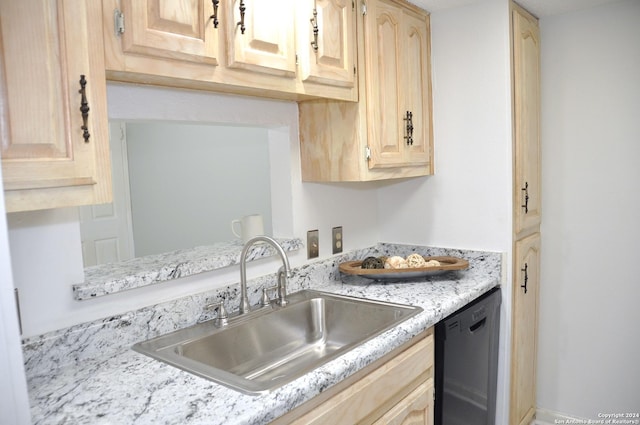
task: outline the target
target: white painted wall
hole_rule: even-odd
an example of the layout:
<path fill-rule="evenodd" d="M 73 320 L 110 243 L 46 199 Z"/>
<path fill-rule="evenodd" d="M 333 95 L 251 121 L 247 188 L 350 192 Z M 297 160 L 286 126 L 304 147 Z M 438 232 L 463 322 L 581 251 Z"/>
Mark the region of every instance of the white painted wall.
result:
<path fill-rule="evenodd" d="M 155 120 L 160 119 L 267 126 L 272 166 L 273 231 L 275 236 L 296 236 L 305 239 L 307 229 L 320 230 L 320 256 L 330 256 L 331 227 L 342 225 L 345 234 L 344 249 L 349 250 L 372 245 L 379 241 L 376 186 L 369 184 L 310 184 L 301 182 L 298 138 L 297 107 L 296 103 L 245 97 L 117 84 L 110 84 L 108 88 L 109 117 L 115 119 Z M 239 281 L 238 268 L 224 269 L 128 292 L 81 302 L 72 299 L 71 285 L 83 280 L 82 257 L 77 209 L 60 209 L 8 214 L 9 234 L 15 285 L 20 289 L 24 336 L 32 336 L 79 323 L 104 317 Z M 248 277 L 275 272 L 278 264 L 276 258 L 249 263 Z M 293 266 L 306 262 L 306 251 L 289 255 Z"/>
<path fill-rule="evenodd" d="M 24 364 L 21 346 L 15 300 L 6 220 L 5 211 L 4 192 L 0 190 L 0 377 L 0 410 L 1 414 L 0 422 L 10 424 L 25 425 L 31 423 L 30 416 L 26 381 L 24 373 Z M 2 172 L 0 168 L 0 187 L 2 184 Z"/>
<path fill-rule="evenodd" d="M 504 0 L 487 0 L 462 7 L 437 11 L 431 14 L 434 111 L 435 175 L 426 179 L 418 179 L 389 184 L 379 190 L 379 205 L 381 240 L 388 241 L 506 252 L 506 264 L 511 263 L 512 209 L 512 159 L 510 62 L 508 1 Z M 511 287 L 505 283 L 502 290 L 501 325 L 497 412 L 496 424 L 506 424 L 508 416 L 508 376 L 511 318 Z M 506 281 L 510 282 L 510 269 Z"/>
<path fill-rule="evenodd" d="M 640 279 L 637 270 L 640 234 L 640 73 L 640 1 L 631 0 L 569 14 L 541 18 L 542 71 L 542 118 L 543 204 L 538 377 L 538 404 L 541 408 L 589 419 L 598 419 L 598 413 L 640 412 L 640 363 L 637 356 L 640 351 L 640 307 Z"/>
<path fill-rule="evenodd" d="M 434 110 L 435 175 L 424 179 L 414 179 L 388 184 L 379 190 L 379 202 L 381 237 L 386 241 L 399 241 L 449 247 L 503 251 L 510 247 L 512 210 L 511 199 L 511 104 L 508 5 L 505 0 L 489 0 L 467 6 L 435 12 L 431 15 Z"/>

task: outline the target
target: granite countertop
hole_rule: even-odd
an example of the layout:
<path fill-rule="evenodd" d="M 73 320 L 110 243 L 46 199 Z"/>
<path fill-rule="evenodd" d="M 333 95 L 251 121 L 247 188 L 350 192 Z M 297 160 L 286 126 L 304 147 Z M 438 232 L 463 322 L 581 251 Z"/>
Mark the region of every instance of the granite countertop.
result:
<path fill-rule="evenodd" d="M 72 285 L 75 300 L 85 300 L 181 278 L 238 264 L 243 246 L 242 242 L 238 241 L 220 242 L 212 245 L 202 246 L 159 254 L 136 258 L 117 263 L 102 264 L 85 268 L 85 282 Z M 277 254 L 270 245 L 253 245 L 248 253 L 247 260 L 251 261 Z M 285 251 L 291 251 L 303 248 L 302 240 L 298 238 L 277 238 L 278 242 Z"/>
<path fill-rule="evenodd" d="M 264 395 L 252 396 L 243 394 L 127 349 L 101 357 L 88 358 L 58 367 L 53 374 L 32 365 L 33 356 L 27 355 L 27 371 L 33 423 L 43 424 L 266 424 L 305 402 L 388 353 L 487 291 L 500 284 L 500 253 L 473 253 L 468 270 L 402 283 L 381 283 L 357 277 L 348 277 L 343 281 L 336 279 L 336 259 L 332 260 L 333 277 L 330 272 L 320 281 L 316 275 L 312 280 L 304 267 L 297 272 L 301 279 L 289 292 L 310 288 L 334 293 L 420 306 L 424 311 L 332 361 L 280 388 Z"/>

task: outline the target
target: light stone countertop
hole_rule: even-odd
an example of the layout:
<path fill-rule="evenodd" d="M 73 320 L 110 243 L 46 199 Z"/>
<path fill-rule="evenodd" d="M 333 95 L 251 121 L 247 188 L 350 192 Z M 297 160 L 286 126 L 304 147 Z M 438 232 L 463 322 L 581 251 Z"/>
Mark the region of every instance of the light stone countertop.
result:
<path fill-rule="evenodd" d="M 72 286 L 73 293 L 76 300 L 85 300 L 181 278 L 238 264 L 243 246 L 242 241 L 221 242 L 211 245 L 197 247 L 131 259 L 117 263 L 102 264 L 85 268 L 85 281 Z M 251 261 L 277 254 L 271 246 L 264 244 L 257 244 L 252 246 L 248 252 L 247 261 Z M 286 252 L 303 248 L 302 240 L 297 238 L 277 238 L 278 242 Z"/>
<path fill-rule="evenodd" d="M 266 424 L 305 402 L 388 353 L 500 283 L 501 254 L 398 245 L 381 244 L 371 249 L 347 254 L 298 268 L 290 284 L 290 293 L 302 289 L 315 289 L 334 293 L 420 306 L 423 312 L 328 363 L 282 387 L 264 395 L 254 396 L 245 395 L 130 350 L 131 344 L 188 324 L 179 319 L 171 319 L 168 325 L 162 317 L 171 313 L 189 316 L 192 309 L 177 301 L 168 305 L 161 305 L 94 323 L 27 340 L 23 342 L 33 423 L 41 424 Z M 399 283 L 381 283 L 357 277 L 346 277 L 341 281 L 336 267 L 340 262 L 363 257 L 371 253 L 375 255 L 392 253 L 405 256 L 416 251 L 424 255 L 456 255 L 470 260 L 470 268 L 464 271 Z M 252 298 L 257 301 L 261 287 L 267 280 L 250 281 Z M 216 295 L 228 300 L 235 307 L 232 287 Z M 187 301 L 200 306 L 211 300 L 209 296 Z"/>

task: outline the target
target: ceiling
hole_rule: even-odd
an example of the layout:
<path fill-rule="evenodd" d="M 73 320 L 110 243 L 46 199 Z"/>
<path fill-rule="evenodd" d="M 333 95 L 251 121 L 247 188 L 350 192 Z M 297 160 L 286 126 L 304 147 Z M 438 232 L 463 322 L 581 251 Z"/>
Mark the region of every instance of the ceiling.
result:
<path fill-rule="evenodd" d="M 539 18 L 546 16 L 554 15 L 571 12 L 617 1 L 620 0 L 518 0 L 517 3 Z M 408 0 L 412 3 L 417 5 L 427 11 L 432 12 L 445 9 L 458 7 L 479 2 L 484 0 Z"/>

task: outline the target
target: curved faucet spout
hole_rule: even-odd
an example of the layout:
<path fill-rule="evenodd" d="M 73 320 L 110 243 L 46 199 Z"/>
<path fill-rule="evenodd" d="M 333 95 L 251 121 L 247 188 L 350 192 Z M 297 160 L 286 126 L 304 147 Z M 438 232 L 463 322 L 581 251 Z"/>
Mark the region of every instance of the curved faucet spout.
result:
<path fill-rule="evenodd" d="M 288 258 L 284 250 L 275 239 L 267 236 L 257 236 L 247 241 L 243 248 L 240 258 L 240 274 L 241 296 L 239 310 L 239 314 L 244 314 L 250 312 L 250 306 L 247 293 L 246 262 L 246 257 L 251 246 L 259 242 L 265 242 L 273 246 L 283 262 L 284 274 L 284 278 L 278 278 L 278 286 L 282 288 L 278 290 L 281 304 L 286 304 L 286 277 L 290 277 L 291 275 L 290 267 Z"/>

